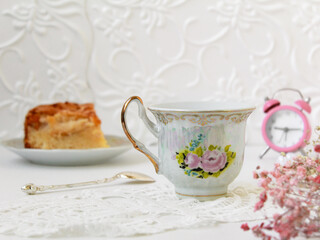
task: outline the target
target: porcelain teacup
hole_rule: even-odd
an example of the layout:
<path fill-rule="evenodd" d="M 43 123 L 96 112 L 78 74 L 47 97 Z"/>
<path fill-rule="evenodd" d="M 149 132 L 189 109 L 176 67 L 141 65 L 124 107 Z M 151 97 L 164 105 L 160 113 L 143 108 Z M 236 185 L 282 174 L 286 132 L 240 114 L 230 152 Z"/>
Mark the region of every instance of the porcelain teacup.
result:
<path fill-rule="evenodd" d="M 215 199 L 226 194 L 228 186 L 237 176 L 241 169 L 244 157 L 246 120 L 255 108 L 251 105 L 237 102 L 186 102 L 168 103 L 153 105 L 148 108 L 156 118 L 157 123 L 155 124 L 147 117 L 145 108 L 140 97 L 134 96 L 126 101 L 122 109 L 121 118 L 123 128 L 125 133 L 135 148 L 146 155 L 154 165 L 156 172 L 162 174 L 174 184 L 176 193 L 180 198 L 189 197 L 193 197 L 202 200 L 208 200 Z M 128 106 L 133 102 L 137 102 L 139 110 L 139 116 L 151 132 L 158 140 L 158 152 L 159 158 L 150 152 L 143 144 L 133 137 L 127 127 L 126 114 Z"/>

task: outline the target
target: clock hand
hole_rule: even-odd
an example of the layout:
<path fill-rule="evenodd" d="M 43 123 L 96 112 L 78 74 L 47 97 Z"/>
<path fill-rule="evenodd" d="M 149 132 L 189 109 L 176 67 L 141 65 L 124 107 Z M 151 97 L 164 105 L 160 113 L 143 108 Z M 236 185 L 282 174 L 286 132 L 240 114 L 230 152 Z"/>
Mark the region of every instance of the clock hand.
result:
<path fill-rule="evenodd" d="M 279 130 L 285 130 L 285 128 L 278 127 L 274 127 L 274 129 Z"/>
<path fill-rule="evenodd" d="M 292 131 L 296 130 L 300 130 L 301 131 L 303 129 L 299 128 L 289 128 L 287 129 L 291 131 L 292 129 Z"/>
<path fill-rule="evenodd" d="M 287 135 L 288 131 L 285 131 L 285 142 L 287 142 Z"/>
<path fill-rule="evenodd" d="M 282 139 L 285 135 L 286 132 L 284 131 L 279 140 L 278 143 L 281 143 Z"/>
<path fill-rule="evenodd" d="M 303 129 L 299 128 L 293 128 L 283 127 L 285 128 L 278 127 L 274 127 L 274 129 L 278 130 L 282 130 L 288 132 L 289 131 L 300 130 L 300 131 Z"/>

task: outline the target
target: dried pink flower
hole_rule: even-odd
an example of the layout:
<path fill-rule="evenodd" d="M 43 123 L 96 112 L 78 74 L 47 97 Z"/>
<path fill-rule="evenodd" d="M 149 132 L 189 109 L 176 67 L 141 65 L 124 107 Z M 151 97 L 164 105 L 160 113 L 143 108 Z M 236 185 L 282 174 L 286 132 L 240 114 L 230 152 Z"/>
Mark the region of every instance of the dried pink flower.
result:
<path fill-rule="evenodd" d="M 260 172 L 260 176 L 263 178 L 266 178 L 268 175 L 268 171 L 263 170 L 263 171 Z"/>
<path fill-rule="evenodd" d="M 264 201 L 261 201 L 261 200 L 255 204 L 254 211 L 260 210 L 264 205 Z"/>
<path fill-rule="evenodd" d="M 243 223 L 241 226 L 241 228 L 245 231 L 251 230 L 250 229 L 250 228 L 247 223 Z"/>
<path fill-rule="evenodd" d="M 263 191 L 260 195 L 259 197 L 262 202 L 265 202 L 267 199 L 267 192 L 265 191 Z"/>
<path fill-rule="evenodd" d="M 307 175 L 306 174 L 307 170 L 303 167 L 302 166 L 298 166 L 297 169 L 297 173 L 298 177 L 303 178 Z"/>
<path fill-rule="evenodd" d="M 258 183 L 260 187 L 267 189 L 268 189 L 268 184 L 270 183 L 271 179 L 269 178 L 260 178 Z"/>
<path fill-rule="evenodd" d="M 254 235 L 264 240 L 271 239 L 277 239 L 272 232 L 278 233 L 279 239 L 284 240 L 288 240 L 297 236 L 303 234 L 307 237 L 314 236 L 320 236 L 320 159 L 316 159 L 306 156 L 298 156 L 288 161 L 282 166 L 279 164 L 275 164 L 274 169 L 270 171 L 253 172 L 253 177 L 258 180 L 258 184 L 265 190 L 259 195 L 259 200 L 254 207 L 254 211 L 257 211 L 264 207 L 265 203 L 271 198 L 272 203 L 282 208 L 281 213 L 274 214 L 273 218 L 269 218 L 268 222 L 256 225 L 251 228 Z M 246 223 L 241 226 L 244 231 L 251 230 Z"/>
<path fill-rule="evenodd" d="M 313 179 L 313 182 L 320 184 L 320 175 L 319 175 Z"/>

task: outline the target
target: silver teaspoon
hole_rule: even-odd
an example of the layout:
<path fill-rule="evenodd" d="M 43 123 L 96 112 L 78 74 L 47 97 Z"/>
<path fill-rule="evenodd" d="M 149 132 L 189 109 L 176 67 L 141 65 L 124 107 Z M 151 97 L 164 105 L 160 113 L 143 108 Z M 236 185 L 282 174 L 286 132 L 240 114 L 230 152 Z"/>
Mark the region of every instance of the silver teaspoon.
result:
<path fill-rule="evenodd" d="M 27 184 L 21 187 L 21 190 L 26 193 L 32 195 L 32 194 L 36 194 L 38 192 L 43 192 L 48 190 L 65 189 L 85 186 L 99 184 L 108 183 L 118 179 L 130 179 L 140 181 L 150 182 L 154 182 L 155 180 L 147 175 L 143 174 L 144 173 L 132 172 L 121 172 L 111 177 L 93 181 L 74 183 L 70 184 L 52 185 L 36 185 L 32 183 Z"/>

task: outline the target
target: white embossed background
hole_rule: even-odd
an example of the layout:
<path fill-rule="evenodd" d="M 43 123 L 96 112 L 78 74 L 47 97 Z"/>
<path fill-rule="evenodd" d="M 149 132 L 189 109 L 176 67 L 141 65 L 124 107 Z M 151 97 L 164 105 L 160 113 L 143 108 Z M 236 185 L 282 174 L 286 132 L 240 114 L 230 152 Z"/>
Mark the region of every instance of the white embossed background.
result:
<path fill-rule="evenodd" d="M 98 113 L 103 123 L 103 129 L 106 133 L 123 134 L 120 123 L 120 111 L 123 103 L 131 95 L 140 95 L 146 105 L 163 101 L 221 99 L 227 98 L 242 99 L 253 99 L 257 104 L 259 109 L 249 118 L 248 129 L 248 143 L 262 143 L 260 127 L 263 116 L 261 108 L 265 96 L 269 96 L 280 87 L 290 87 L 299 88 L 307 96 L 312 98 L 313 113 L 310 117 L 313 125 L 318 124 L 320 119 L 320 0 L 142 0 L 0 0 L 0 138 L 22 136 L 23 121 L 27 110 L 38 104 L 60 101 L 95 102 Z M 138 120 L 136 114 L 131 110 L 131 127 L 140 138 L 145 140 L 153 138 Z M 297 97 L 291 94 L 281 97 L 290 103 Z"/>

